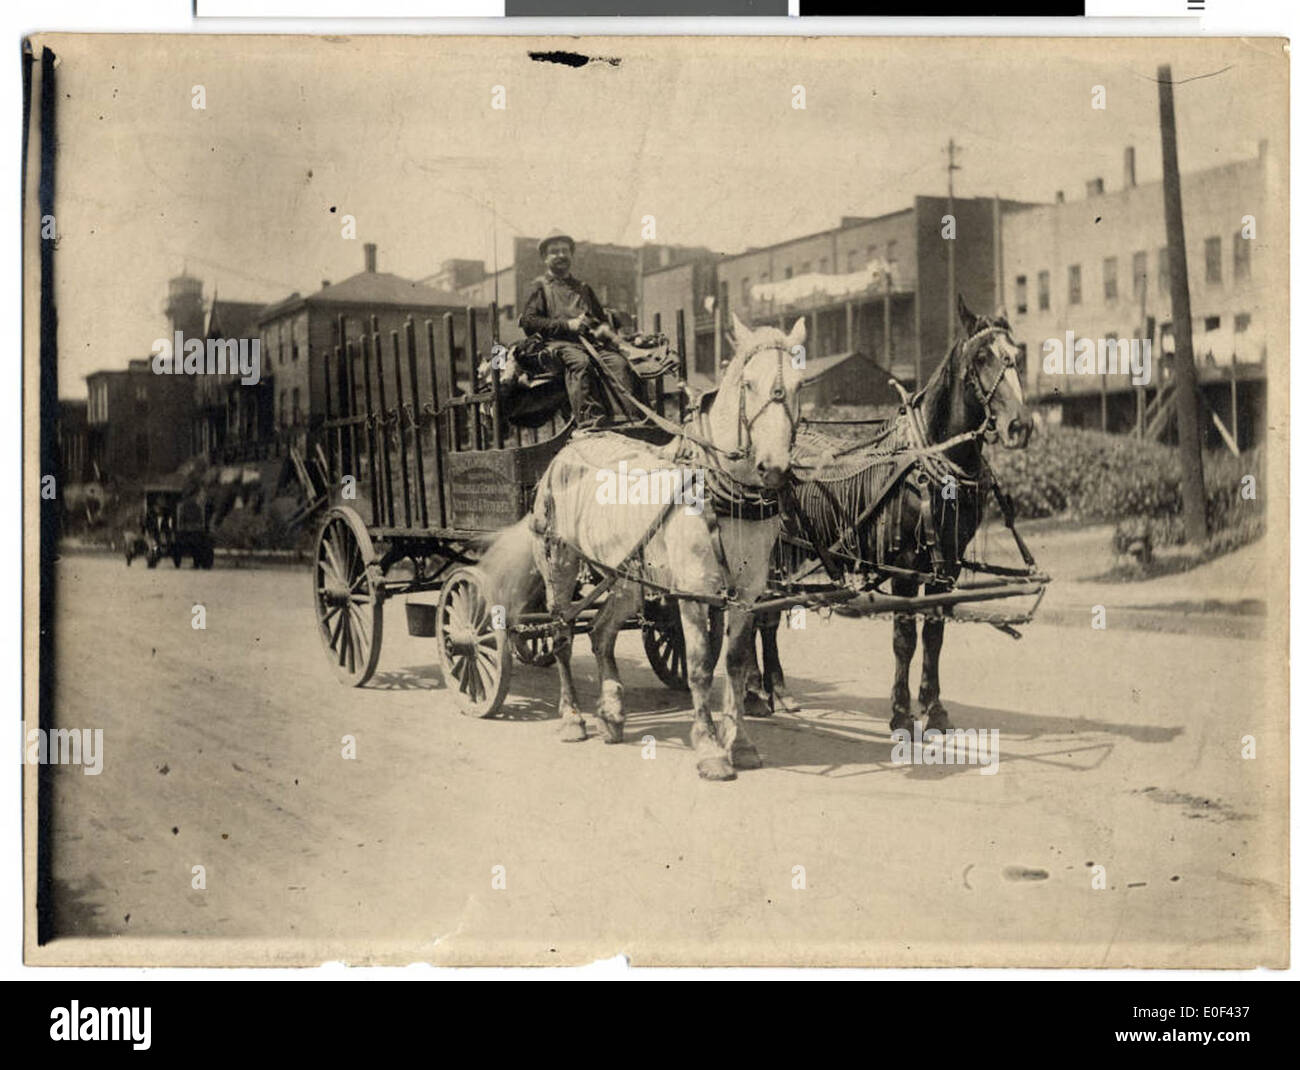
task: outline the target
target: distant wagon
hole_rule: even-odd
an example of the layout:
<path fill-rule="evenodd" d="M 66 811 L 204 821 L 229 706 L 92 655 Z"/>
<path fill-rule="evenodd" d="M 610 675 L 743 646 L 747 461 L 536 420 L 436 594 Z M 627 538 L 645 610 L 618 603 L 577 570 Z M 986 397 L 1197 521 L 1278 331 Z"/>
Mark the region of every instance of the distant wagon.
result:
<path fill-rule="evenodd" d="M 154 568 L 160 560 L 170 557 L 177 569 L 188 556 L 196 568 L 211 568 L 214 562 L 214 545 L 203 497 L 186 496 L 180 487 L 172 485 L 157 484 L 144 487 L 139 526 L 125 533 L 124 554 L 127 566 L 138 556 L 143 557 L 148 568 Z"/>

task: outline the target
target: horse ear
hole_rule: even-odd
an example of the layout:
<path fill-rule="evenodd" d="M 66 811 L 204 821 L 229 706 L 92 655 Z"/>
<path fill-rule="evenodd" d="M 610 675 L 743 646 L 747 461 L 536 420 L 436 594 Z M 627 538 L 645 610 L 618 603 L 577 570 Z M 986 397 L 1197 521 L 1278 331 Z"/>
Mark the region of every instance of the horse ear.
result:
<path fill-rule="evenodd" d="M 737 341 L 738 348 L 744 348 L 742 341 L 750 336 L 750 331 L 740 319 L 736 313 L 732 312 L 731 316 L 733 333 Z"/>
<path fill-rule="evenodd" d="M 802 346 L 806 339 L 806 327 L 805 320 L 802 316 L 796 323 L 790 332 L 787 341 L 792 346 Z"/>
<path fill-rule="evenodd" d="M 962 322 L 964 330 L 968 336 L 974 333 L 978 325 L 978 320 L 965 304 L 963 296 L 958 294 L 957 299 L 959 316 Z"/>

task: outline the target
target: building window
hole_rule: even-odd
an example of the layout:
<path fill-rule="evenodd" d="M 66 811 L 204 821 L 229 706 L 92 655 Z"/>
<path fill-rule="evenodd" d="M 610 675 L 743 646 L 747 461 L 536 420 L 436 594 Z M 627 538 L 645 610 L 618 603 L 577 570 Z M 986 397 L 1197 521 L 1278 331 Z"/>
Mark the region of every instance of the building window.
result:
<path fill-rule="evenodd" d="M 1015 297 L 1016 311 L 1018 315 L 1026 314 L 1028 310 L 1027 283 L 1027 276 L 1023 275 L 1018 275 L 1015 280 Z"/>
<path fill-rule="evenodd" d="M 1146 291 L 1148 270 L 1147 261 L 1147 255 L 1145 251 L 1133 253 L 1133 296 L 1138 299 Z"/>
<path fill-rule="evenodd" d="M 1251 262 L 1249 240 L 1245 238 L 1238 232 L 1234 237 L 1234 281 L 1249 280 L 1251 276 Z"/>
<path fill-rule="evenodd" d="M 1251 313 L 1239 313 L 1234 316 L 1234 333 L 1243 333 L 1248 330 L 1251 324 Z"/>
<path fill-rule="evenodd" d="M 887 242 L 886 253 L 886 262 L 892 265 L 896 260 L 897 240 L 891 240 Z"/>
<path fill-rule="evenodd" d="M 792 278 L 793 274 L 793 270 L 791 266 L 787 266 L 784 270 L 784 277 L 788 279 Z"/>
<path fill-rule="evenodd" d="M 137 383 L 135 390 L 135 399 L 139 402 L 147 402 L 148 398 L 148 392 L 147 385 L 143 383 Z"/>
<path fill-rule="evenodd" d="M 1210 316 L 1205 318 L 1204 323 L 1204 331 L 1207 333 L 1219 330 L 1221 325 L 1221 320 L 1219 316 Z"/>
<path fill-rule="evenodd" d="M 1070 305 L 1082 304 L 1082 278 L 1081 265 L 1069 265 L 1068 272 L 1069 300 Z"/>
<path fill-rule="evenodd" d="M 291 360 L 295 362 L 299 360 L 299 347 L 296 339 L 292 344 Z"/>
<path fill-rule="evenodd" d="M 300 422 L 300 388 L 294 387 L 292 393 L 292 415 L 293 423 L 296 427 Z"/>
<path fill-rule="evenodd" d="M 826 275 L 829 271 L 829 258 L 824 257 L 819 260 L 819 272 Z"/>
<path fill-rule="evenodd" d="M 1218 236 L 1205 239 L 1205 278 L 1207 284 L 1216 285 L 1222 283 L 1221 262 L 1221 240 Z"/>
<path fill-rule="evenodd" d="M 749 277 L 744 277 L 742 280 L 742 305 L 748 307 L 751 302 L 751 281 Z"/>
<path fill-rule="evenodd" d="M 847 272 L 852 273 L 856 271 L 858 267 L 858 258 L 860 254 L 860 250 L 849 250 L 847 257 Z"/>
<path fill-rule="evenodd" d="M 811 273 L 811 261 L 805 261 L 800 265 L 799 274 L 803 275 Z"/>
<path fill-rule="evenodd" d="M 1105 300 L 1109 302 L 1118 300 L 1118 257 L 1108 257 L 1103 259 L 1103 288 Z"/>
<path fill-rule="evenodd" d="M 1170 269 L 1169 252 L 1167 247 L 1160 247 L 1158 254 L 1158 281 L 1159 291 L 1163 294 L 1168 294 L 1170 290 Z"/>
<path fill-rule="evenodd" d="M 1050 308 L 1050 271 L 1040 271 L 1038 274 L 1038 310 L 1047 312 Z"/>

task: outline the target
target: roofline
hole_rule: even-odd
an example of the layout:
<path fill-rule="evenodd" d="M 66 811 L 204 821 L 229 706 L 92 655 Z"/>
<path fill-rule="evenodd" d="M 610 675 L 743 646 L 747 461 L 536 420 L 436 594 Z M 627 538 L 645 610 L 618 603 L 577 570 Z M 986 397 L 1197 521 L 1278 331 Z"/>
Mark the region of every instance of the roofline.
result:
<path fill-rule="evenodd" d="M 911 206 L 871 217 L 856 217 L 860 221 L 796 237 L 768 245 L 760 246 L 739 253 L 722 255 L 716 262 L 721 263 L 776 250 L 782 247 L 863 227 L 885 220 L 915 212 L 915 201 Z M 970 200 L 975 198 L 956 198 L 957 201 Z"/>

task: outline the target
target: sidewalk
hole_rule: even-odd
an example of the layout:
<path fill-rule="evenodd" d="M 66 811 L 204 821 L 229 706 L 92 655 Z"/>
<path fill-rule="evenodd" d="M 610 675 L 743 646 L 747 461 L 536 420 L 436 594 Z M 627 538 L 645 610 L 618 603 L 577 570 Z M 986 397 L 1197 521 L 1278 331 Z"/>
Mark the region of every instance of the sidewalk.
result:
<path fill-rule="evenodd" d="M 1111 549 L 1112 525 L 1092 525 L 1078 528 L 1035 531 L 1032 522 L 1022 532 L 1040 566 L 1053 577 L 1036 619 L 1051 623 L 1091 625 L 1094 606 L 1105 606 L 1107 627 L 1258 638 L 1267 628 L 1271 597 L 1285 599 L 1285 584 L 1271 583 L 1266 568 L 1266 541 L 1260 540 L 1186 572 L 1129 582 L 1096 582 L 1089 578 L 1109 572 L 1118 561 Z"/>

